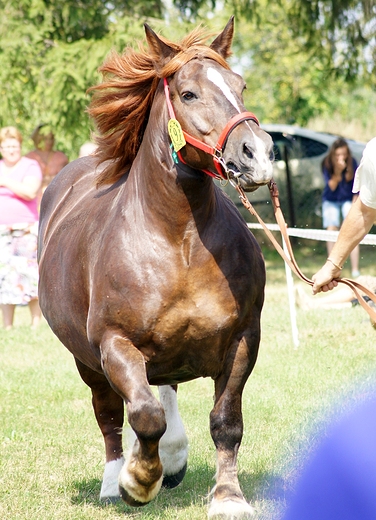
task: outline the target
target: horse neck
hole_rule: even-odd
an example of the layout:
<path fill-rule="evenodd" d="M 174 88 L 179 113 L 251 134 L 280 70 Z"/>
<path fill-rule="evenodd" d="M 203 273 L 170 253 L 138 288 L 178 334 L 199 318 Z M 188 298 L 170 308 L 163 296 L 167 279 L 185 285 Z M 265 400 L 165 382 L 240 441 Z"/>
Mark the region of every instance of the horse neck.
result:
<path fill-rule="evenodd" d="M 176 165 L 173 160 L 167 128 L 168 118 L 168 113 L 163 90 L 158 88 L 141 146 L 130 172 L 132 182 L 136 184 L 135 192 L 138 201 L 141 205 L 143 214 L 152 214 L 153 219 L 158 219 L 159 223 L 170 231 L 172 226 L 176 233 L 185 233 L 186 228 L 195 222 L 207 222 L 214 217 L 216 208 L 215 186 L 211 178 L 205 174 L 186 165 Z"/>

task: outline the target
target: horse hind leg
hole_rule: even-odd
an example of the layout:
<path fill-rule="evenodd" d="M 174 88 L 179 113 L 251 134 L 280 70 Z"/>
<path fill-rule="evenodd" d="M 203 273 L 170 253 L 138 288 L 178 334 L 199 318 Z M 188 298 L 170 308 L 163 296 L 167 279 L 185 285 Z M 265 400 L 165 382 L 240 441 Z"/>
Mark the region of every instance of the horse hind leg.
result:
<path fill-rule="evenodd" d="M 82 379 L 91 388 L 92 396 L 92 402 L 97 422 L 104 438 L 106 457 L 106 461 L 100 494 L 100 500 L 108 502 L 115 502 L 121 499 L 120 494 L 118 479 L 124 460 L 122 453 L 122 429 L 124 417 L 124 406 L 122 398 L 113 390 L 105 376 L 96 372 L 91 370 L 76 359 L 76 364 Z"/>
<path fill-rule="evenodd" d="M 162 485 L 167 488 L 173 488 L 179 485 L 182 481 L 185 475 L 187 467 L 188 449 L 188 441 L 178 409 L 177 396 L 177 386 L 158 386 L 160 401 L 164 409 L 167 423 L 167 429 L 161 439 L 159 447 L 159 454 L 162 462 L 163 470 L 163 480 Z"/>

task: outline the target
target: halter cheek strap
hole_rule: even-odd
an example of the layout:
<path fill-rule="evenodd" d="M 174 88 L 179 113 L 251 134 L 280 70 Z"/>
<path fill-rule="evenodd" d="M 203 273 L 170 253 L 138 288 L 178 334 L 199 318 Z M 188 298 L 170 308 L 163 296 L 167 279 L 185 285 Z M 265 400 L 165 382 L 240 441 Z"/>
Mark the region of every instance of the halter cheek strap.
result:
<path fill-rule="evenodd" d="M 228 122 L 218 138 L 217 144 L 213 147 L 199 140 L 188 133 L 181 129 L 180 125 L 176 119 L 174 109 L 171 102 L 168 82 L 166 78 L 164 78 L 164 89 L 171 123 L 172 120 L 178 127 L 178 132 L 181 132 L 184 139 L 180 140 L 180 144 L 183 143 L 176 151 L 180 161 L 185 163 L 181 155 L 180 150 L 187 143 L 199 149 L 212 156 L 213 158 L 214 165 L 218 173 L 218 175 L 208 170 L 201 170 L 213 177 L 218 178 L 227 179 L 227 169 L 222 157 L 222 154 L 227 142 L 230 133 L 237 125 L 247 120 L 253 120 L 259 127 L 259 122 L 256 116 L 250 112 L 244 112 L 237 114 Z"/>

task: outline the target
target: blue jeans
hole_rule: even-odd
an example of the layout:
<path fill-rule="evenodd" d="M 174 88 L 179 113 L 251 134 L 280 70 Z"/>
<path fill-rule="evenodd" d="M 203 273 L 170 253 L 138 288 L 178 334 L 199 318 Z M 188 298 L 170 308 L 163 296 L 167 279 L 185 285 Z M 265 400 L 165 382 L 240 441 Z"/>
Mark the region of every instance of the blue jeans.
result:
<path fill-rule="evenodd" d="M 337 202 L 329 201 L 323 201 L 322 206 L 323 225 L 324 229 L 331 227 L 335 227 L 340 228 L 341 220 L 341 215 L 343 221 L 348 213 L 352 205 L 352 201 Z"/>

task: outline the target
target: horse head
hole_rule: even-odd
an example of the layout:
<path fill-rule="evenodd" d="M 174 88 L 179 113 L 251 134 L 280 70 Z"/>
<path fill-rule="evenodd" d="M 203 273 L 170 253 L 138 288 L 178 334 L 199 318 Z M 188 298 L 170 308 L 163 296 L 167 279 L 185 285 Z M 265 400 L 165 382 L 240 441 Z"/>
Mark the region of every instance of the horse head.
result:
<path fill-rule="evenodd" d="M 271 137 L 260 128 L 257 118 L 245 109 L 242 94 L 246 86 L 241 76 L 231 71 L 226 61 L 230 53 L 233 31 L 233 17 L 224 29 L 215 39 L 209 47 L 193 45 L 183 51 L 160 38 L 149 26 L 145 25 L 146 35 L 150 51 L 155 57 L 155 67 L 168 85 L 166 100 L 170 110 L 170 119 L 176 119 L 180 126 L 186 143 L 179 151 L 180 159 L 192 167 L 204 171 L 216 177 L 228 179 L 238 182 L 245 191 L 253 191 L 271 180 L 272 176 L 273 145 Z"/>

